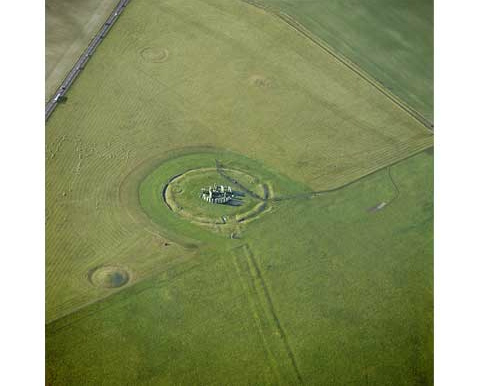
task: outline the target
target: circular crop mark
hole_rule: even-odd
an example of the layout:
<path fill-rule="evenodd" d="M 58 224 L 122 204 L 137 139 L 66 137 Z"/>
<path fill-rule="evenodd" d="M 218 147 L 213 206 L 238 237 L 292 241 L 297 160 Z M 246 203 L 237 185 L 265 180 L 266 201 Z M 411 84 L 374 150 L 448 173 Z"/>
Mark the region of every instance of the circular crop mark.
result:
<path fill-rule="evenodd" d="M 88 279 L 94 286 L 102 288 L 117 288 L 122 286 L 126 284 L 129 280 L 130 276 L 127 270 L 123 268 L 115 266 L 101 266 L 95 268 L 88 273 Z"/>
<path fill-rule="evenodd" d="M 140 51 L 140 55 L 144 61 L 152 63 L 161 63 L 165 62 L 168 58 L 169 57 L 169 53 L 167 49 L 158 48 L 154 47 L 145 47 Z"/>

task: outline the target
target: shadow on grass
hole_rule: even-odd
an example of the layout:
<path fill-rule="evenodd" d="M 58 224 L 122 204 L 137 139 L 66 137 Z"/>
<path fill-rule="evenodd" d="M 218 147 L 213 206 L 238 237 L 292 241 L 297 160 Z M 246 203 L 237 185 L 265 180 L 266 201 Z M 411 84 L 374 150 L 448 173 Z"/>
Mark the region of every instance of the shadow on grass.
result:
<path fill-rule="evenodd" d="M 243 205 L 243 201 L 239 199 L 235 199 L 235 198 L 229 201 L 230 202 L 225 203 L 225 205 L 234 206 L 239 206 Z"/>

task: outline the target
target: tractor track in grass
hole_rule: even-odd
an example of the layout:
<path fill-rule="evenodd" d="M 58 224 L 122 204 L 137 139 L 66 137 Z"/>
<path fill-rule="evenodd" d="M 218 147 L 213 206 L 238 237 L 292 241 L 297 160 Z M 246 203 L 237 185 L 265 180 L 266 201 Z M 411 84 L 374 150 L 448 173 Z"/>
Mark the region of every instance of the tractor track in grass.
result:
<path fill-rule="evenodd" d="M 278 18 L 285 23 L 340 62 L 374 87 L 396 105 L 403 110 L 429 130 L 433 132 L 434 124 L 425 117 L 418 111 L 406 103 L 384 86 L 382 82 L 366 72 L 356 64 L 346 57 L 336 51 L 329 45 L 319 37 L 313 33 L 291 16 L 284 12 L 258 2 L 254 0 L 239 0 L 245 3 L 262 10 Z"/>
<path fill-rule="evenodd" d="M 283 327 L 282 326 L 277 314 L 269 291 L 255 257 L 248 244 L 246 244 L 245 247 L 246 255 L 253 266 L 257 277 L 260 281 L 262 290 L 267 301 L 268 307 L 277 328 L 280 334 L 280 336 L 285 346 L 288 355 L 290 359 L 296 375 L 299 382 L 303 385 L 303 379 L 300 373 L 293 351 L 289 343 L 287 336 Z"/>
<path fill-rule="evenodd" d="M 391 173 L 391 167 L 388 167 L 387 170 L 388 176 L 395 190 L 395 194 L 393 198 L 386 204 L 389 205 L 394 201 L 400 196 L 400 190 L 393 177 Z"/>
<path fill-rule="evenodd" d="M 256 258 L 248 244 L 244 244 L 234 249 L 241 251 L 240 255 L 244 257 L 245 266 L 241 267 L 239 263 L 235 263 L 237 272 L 240 278 L 244 280 L 243 276 L 245 275 L 250 283 L 247 287 L 251 287 L 257 302 L 257 307 L 264 310 L 260 314 L 269 315 L 266 319 L 271 319 L 270 326 L 276 330 L 279 337 L 284 348 L 294 374 L 296 380 L 296 384 L 305 384 L 299 369 L 294 353 L 291 347 L 286 333 L 277 314 L 273 301 Z M 268 345 L 261 327 L 259 327 L 265 345 L 267 345 L 266 350 L 270 352 Z M 257 318 L 261 317 L 254 311 Z"/>
<path fill-rule="evenodd" d="M 47 121 L 57 106 L 68 91 L 100 44 L 112 27 L 130 1 L 131 0 L 120 0 L 119 2 L 100 29 L 91 41 L 60 85 L 46 105 L 45 110 L 45 120 Z"/>

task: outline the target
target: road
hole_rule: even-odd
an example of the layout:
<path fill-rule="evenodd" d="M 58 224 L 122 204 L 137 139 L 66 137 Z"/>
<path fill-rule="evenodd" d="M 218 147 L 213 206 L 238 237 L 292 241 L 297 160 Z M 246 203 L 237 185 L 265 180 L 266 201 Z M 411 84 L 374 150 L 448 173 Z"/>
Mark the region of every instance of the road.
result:
<path fill-rule="evenodd" d="M 130 1 L 131 0 L 120 0 L 115 8 L 82 54 L 54 94 L 52 98 L 47 103 L 45 109 L 45 120 L 47 120 L 53 112 L 58 104 L 60 99 L 64 96 L 80 73 L 84 68 L 88 61 L 114 24 Z"/>

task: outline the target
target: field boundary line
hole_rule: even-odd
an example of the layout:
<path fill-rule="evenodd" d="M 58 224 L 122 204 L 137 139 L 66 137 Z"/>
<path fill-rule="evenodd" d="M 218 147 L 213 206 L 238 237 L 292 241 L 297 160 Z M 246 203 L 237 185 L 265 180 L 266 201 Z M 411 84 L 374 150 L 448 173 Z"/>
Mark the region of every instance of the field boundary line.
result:
<path fill-rule="evenodd" d="M 338 61 L 354 72 L 373 86 L 396 105 L 406 112 L 430 131 L 433 131 L 434 126 L 432 122 L 425 117 L 418 111 L 412 107 L 384 86 L 383 82 L 373 76 L 342 54 L 333 49 L 329 44 L 313 33 L 291 16 L 284 12 L 267 5 L 261 4 L 254 0 L 239 0 L 264 11 L 279 18 L 281 20 L 332 56 Z"/>
<path fill-rule="evenodd" d="M 67 92 L 70 88 L 102 41 L 110 30 L 130 1 L 131 0 L 120 0 L 100 29 L 88 45 L 55 92 L 52 97 L 47 103 L 45 107 L 45 120 L 46 122 L 57 106 L 61 99 Z"/>
<path fill-rule="evenodd" d="M 45 322 L 45 328 L 53 328 L 51 332 L 55 333 L 65 328 L 73 325 L 80 321 L 109 308 L 115 306 L 115 304 L 111 304 L 103 307 L 101 305 L 108 302 L 112 297 L 118 296 L 127 291 L 133 291 L 134 296 L 153 288 L 159 288 L 172 282 L 183 275 L 197 268 L 200 264 L 193 261 L 193 259 L 188 259 L 184 261 L 162 270 L 162 269 L 155 271 L 150 275 L 146 276 L 135 282 L 129 285 L 124 286 L 117 290 L 100 297 L 92 300 L 80 306 L 74 308 L 64 314 Z M 83 311 L 91 306 L 98 306 L 99 308 L 80 316 L 80 317 L 64 325 L 54 329 L 53 324 L 65 319 L 68 317 Z M 162 274 L 166 274 L 177 269 L 180 271 L 172 276 L 171 278 L 160 280 L 158 284 L 153 284 L 144 288 L 138 289 L 145 281 L 150 280 Z M 186 268 L 181 270 L 185 264 Z M 190 267 L 186 265 L 190 263 Z"/>
<path fill-rule="evenodd" d="M 356 183 L 378 172 L 392 167 L 425 151 L 429 149 L 434 147 L 434 145 L 430 145 L 409 155 L 377 169 L 371 171 L 357 178 L 342 185 L 333 188 L 303 193 L 292 195 L 275 197 L 268 200 L 269 201 L 277 202 L 281 201 L 299 199 L 309 199 L 318 195 L 336 192 L 340 190 Z M 398 186 L 393 182 L 393 178 L 391 178 L 392 183 L 394 184 L 394 188 L 398 189 Z"/>

